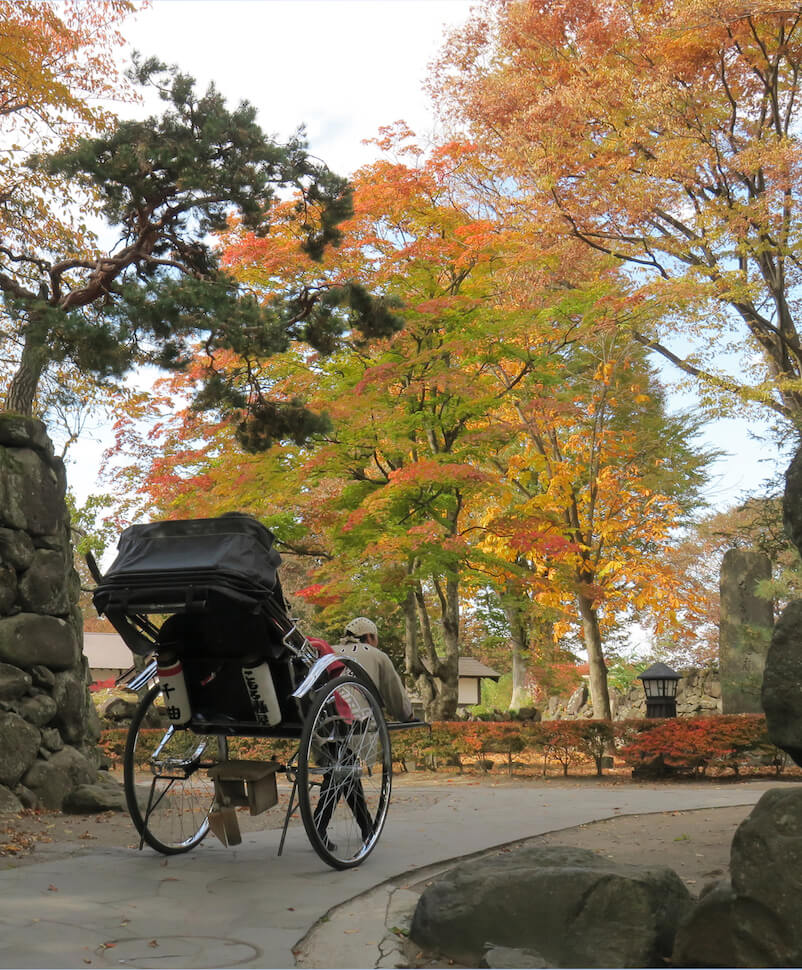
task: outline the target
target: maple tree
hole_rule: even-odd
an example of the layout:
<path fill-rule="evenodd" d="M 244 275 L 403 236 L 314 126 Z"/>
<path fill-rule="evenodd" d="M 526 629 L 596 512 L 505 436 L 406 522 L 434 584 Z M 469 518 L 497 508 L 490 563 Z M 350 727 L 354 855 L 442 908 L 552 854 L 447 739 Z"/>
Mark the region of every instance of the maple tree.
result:
<path fill-rule="evenodd" d="M 192 408 L 158 426 L 158 439 L 145 444 L 146 488 L 173 514 L 244 507 L 268 520 L 286 549 L 311 556 L 313 567 L 305 595 L 322 610 L 318 621 L 340 630 L 351 612 L 384 609 L 388 622 L 400 611 L 404 621 L 406 665 L 433 717 L 454 714 L 462 604 L 490 582 L 496 584 L 514 644 L 515 707 L 524 702 L 528 662 L 534 657 L 543 668 L 567 655 L 554 642 L 554 621 L 567 630 L 577 597 L 590 630 L 598 703 L 605 708 L 606 686 L 599 609 L 609 629 L 624 608 L 655 608 L 671 578 L 653 570 L 654 556 L 644 556 L 677 517 L 677 494 L 690 505 L 706 455 L 692 460 L 687 442 L 692 430 L 684 419 L 667 419 L 651 375 L 635 359 L 597 357 L 615 337 L 598 337 L 596 357 L 574 345 L 616 314 L 620 297 L 610 282 L 564 288 L 565 273 L 550 291 L 548 268 L 536 268 L 494 224 L 470 212 L 459 176 L 472 155 L 464 146 L 450 144 L 425 160 L 413 146 L 403 161 L 378 163 L 356 178 L 354 218 L 343 224 L 344 241 L 315 268 L 300 249 L 291 202 L 274 209 L 271 234 L 260 239 L 236 223 L 226 238 L 225 262 L 238 278 L 269 295 L 315 270 L 335 286 L 348 275 L 381 293 L 388 306 L 403 303 L 404 331 L 370 346 L 354 343 L 327 357 L 312 357 L 302 344 L 244 367 L 236 354 L 216 361 L 228 380 L 269 387 L 273 397 L 322 416 L 317 432 L 307 441 L 272 428 L 265 458 L 231 453 L 231 422 L 240 420 L 236 411 L 202 415 Z M 200 358 L 183 376 L 201 381 L 206 364 Z M 121 439 L 120 449 L 135 456 L 143 444 Z M 553 456 L 537 452 L 541 437 L 558 449 Z M 128 467 L 141 476 L 142 459 Z"/>
<path fill-rule="evenodd" d="M 431 82 L 445 114 L 458 126 L 466 126 L 482 152 L 483 162 L 512 181 L 507 217 L 537 237 L 544 232 L 565 235 L 616 260 L 629 269 L 632 289 L 663 307 L 663 314 L 645 317 L 634 311 L 626 323 L 632 336 L 700 382 L 703 399 L 756 402 L 798 427 L 802 422 L 802 351 L 794 297 L 800 281 L 799 245 L 800 155 L 799 126 L 802 11 L 765 0 L 745 0 L 724 4 L 701 0 L 596 3 L 570 0 L 490 0 L 463 29 L 452 33 Z M 727 353 L 735 351 L 741 366 L 728 368 Z"/>
<path fill-rule="evenodd" d="M 659 386 L 638 345 L 603 337 L 574 349 L 559 369 L 560 389 L 546 382 L 542 371 L 509 389 L 505 422 L 510 445 L 498 458 L 506 491 L 486 502 L 483 522 L 487 531 L 483 543 L 516 564 L 535 601 L 561 611 L 562 632 L 578 622 L 589 663 L 591 700 L 596 717 L 611 717 L 603 637 L 624 617 L 629 621 L 643 611 L 651 615 L 657 628 L 673 624 L 694 602 L 676 593 L 671 572 L 663 562 L 673 531 L 698 501 L 711 454 L 692 446 L 696 425 L 688 416 L 667 414 Z M 509 375 L 500 367 L 499 381 L 509 382 Z"/>
<path fill-rule="evenodd" d="M 273 448 L 257 469 L 248 465 L 274 506 L 268 518 L 286 546 L 318 556 L 318 570 L 305 594 L 322 607 L 326 623 L 340 628 L 358 601 L 391 600 L 404 616 L 407 666 L 427 704 L 452 716 L 457 700 L 461 577 L 470 555 L 470 544 L 461 533 L 467 498 L 485 484 L 488 474 L 480 469 L 470 427 L 486 413 L 489 403 L 483 375 L 488 351 L 499 341 L 499 329 L 483 299 L 488 293 L 491 232 L 446 200 L 449 175 L 460 162 L 459 150 L 444 149 L 426 166 L 382 163 L 356 179 L 355 216 L 344 227 L 345 238 L 336 253 L 327 253 L 320 270 L 333 287 L 348 274 L 381 293 L 387 307 L 404 300 L 405 329 L 393 340 L 370 348 L 356 344 L 325 359 L 310 356 L 300 345 L 263 362 L 248 361 L 247 373 L 239 357 L 228 357 L 225 380 L 269 387 L 273 396 L 322 415 L 311 449 L 279 428 L 264 426 L 265 436 L 248 445 Z M 227 239 L 226 264 L 239 278 L 266 295 L 307 278 L 313 267 L 298 246 L 297 219 L 291 201 L 274 207 L 271 233 L 262 240 L 235 223 Z M 176 441 L 175 464 L 187 470 L 193 457 Z M 206 495 L 211 496 L 208 454 L 203 453 Z M 168 469 L 165 458 L 155 460 L 154 471 Z M 273 462 L 274 474 L 262 470 Z M 521 366 L 531 366 L 524 353 Z"/>
<path fill-rule="evenodd" d="M 3 30 L 0 39 L 0 192 L 0 225 L 4 247 L 13 248 L 35 244 L 43 246 L 55 238 L 71 238 L 66 214 L 57 212 L 53 192 L 58 189 L 43 171 L 26 168 L 26 161 L 32 152 L 41 151 L 107 126 L 112 118 L 101 106 L 103 102 L 132 96 L 115 59 L 115 48 L 124 42 L 118 28 L 126 16 L 137 8 L 126 0 L 111 0 L 90 4 L 55 2 L 48 0 L 3 0 L 0 7 Z"/>
<path fill-rule="evenodd" d="M 308 500 L 326 491 L 328 556 L 315 573 L 316 582 L 306 592 L 331 614 L 342 616 L 353 601 L 352 586 L 363 597 L 373 591 L 395 600 L 404 617 L 406 666 L 431 716 L 453 716 L 457 701 L 461 581 L 471 550 L 462 532 L 465 506 L 488 478 L 473 459 L 477 447 L 470 434 L 471 423 L 488 408 L 482 375 L 482 349 L 473 356 L 469 350 L 471 337 L 487 339 L 487 315 L 477 298 L 487 276 L 480 267 L 487 240 L 470 217 L 444 202 L 449 175 L 460 159 L 446 147 L 430 163 L 416 167 L 382 162 L 356 178 L 355 214 L 337 258 L 347 266 L 358 266 L 365 283 L 404 307 L 405 328 L 390 342 L 331 358 L 306 379 L 305 402 L 326 412 L 332 427 L 331 434 L 318 436 L 313 453 L 300 456 Z M 247 261 L 240 272 L 256 273 L 270 254 L 258 254 L 253 240 L 247 240 Z M 297 394 L 302 383 L 296 363 L 287 389 Z M 244 251 L 235 246 L 227 257 L 243 259 Z"/>

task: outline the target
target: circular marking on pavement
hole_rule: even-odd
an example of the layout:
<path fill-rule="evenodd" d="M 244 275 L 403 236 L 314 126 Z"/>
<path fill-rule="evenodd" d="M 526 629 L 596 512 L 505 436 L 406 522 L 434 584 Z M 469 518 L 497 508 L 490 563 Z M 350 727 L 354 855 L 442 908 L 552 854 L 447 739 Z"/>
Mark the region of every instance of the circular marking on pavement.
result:
<path fill-rule="evenodd" d="M 160 935 L 154 938 L 130 938 L 107 942 L 97 947 L 95 952 L 112 966 L 125 966 L 149 970 L 154 967 L 165 968 L 199 968 L 234 967 L 255 961 L 261 954 L 261 950 L 252 944 L 242 941 L 224 938 L 199 936 Z"/>

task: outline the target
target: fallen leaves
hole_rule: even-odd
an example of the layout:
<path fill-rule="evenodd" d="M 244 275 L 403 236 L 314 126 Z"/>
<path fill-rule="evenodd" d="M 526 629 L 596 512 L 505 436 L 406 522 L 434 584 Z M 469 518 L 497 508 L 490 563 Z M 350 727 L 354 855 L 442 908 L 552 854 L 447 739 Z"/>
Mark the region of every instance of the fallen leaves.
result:
<path fill-rule="evenodd" d="M 13 820 L 11 820 L 0 826 L 0 856 L 19 856 L 32 851 L 37 841 L 43 842 L 52 840 L 48 837 L 38 836 L 15 827 Z"/>

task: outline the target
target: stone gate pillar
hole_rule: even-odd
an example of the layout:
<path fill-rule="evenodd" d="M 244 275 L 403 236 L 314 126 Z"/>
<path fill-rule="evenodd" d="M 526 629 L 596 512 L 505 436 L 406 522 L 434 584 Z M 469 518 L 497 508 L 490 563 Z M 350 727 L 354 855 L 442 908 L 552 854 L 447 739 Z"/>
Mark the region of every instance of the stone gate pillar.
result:
<path fill-rule="evenodd" d="M 63 463 L 54 453 L 42 422 L 12 414 L 0 414 L 0 813 L 28 807 L 61 808 L 78 788 L 96 782 L 99 722 L 88 692 L 88 665 L 82 651 L 82 619 L 78 604 L 79 580 L 73 565 L 69 520 L 65 502 L 66 480 Z"/>
<path fill-rule="evenodd" d="M 771 578 L 771 562 L 765 554 L 751 550 L 731 549 L 725 555 L 722 563 L 720 579 L 720 663 L 722 714 L 751 713 L 762 713 L 761 690 L 764 668 L 773 626 L 773 608 L 771 602 L 756 595 L 755 590 L 760 580 Z"/>

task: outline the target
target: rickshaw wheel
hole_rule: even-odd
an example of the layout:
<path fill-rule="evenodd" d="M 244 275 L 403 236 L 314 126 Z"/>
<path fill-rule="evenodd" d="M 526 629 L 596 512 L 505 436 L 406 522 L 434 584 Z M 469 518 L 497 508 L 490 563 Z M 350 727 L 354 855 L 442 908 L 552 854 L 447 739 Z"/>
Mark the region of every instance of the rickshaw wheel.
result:
<path fill-rule="evenodd" d="M 352 676 L 344 675 L 324 685 L 315 695 L 304 723 L 300 744 L 298 766 L 298 793 L 302 822 L 312 846 L 321 859 L 333 868 L 346 869 L 359 865 L 375 847 L 385 822 L 391 792 L 392 764 L 390 736 L 377 698 L 370 688 Z"/>
<path fill-rule="evenodd" d="M 170 724 L 163 709 L 155 703 L 161 691 L 158 685 L 151 688 L 138 704 L 127 735 L 123 766 L 125 798 L 131 819 L 142 840 L 163 854 L 177 854 L 189 851 L 201 842 L 209 830 L 208 816 L 214 802 L 214 787 L 205 770 L 218 762 L 227 758 L 227 738 L 215 735 L 201 736 L 188 730 L 176 729 Z"/>

